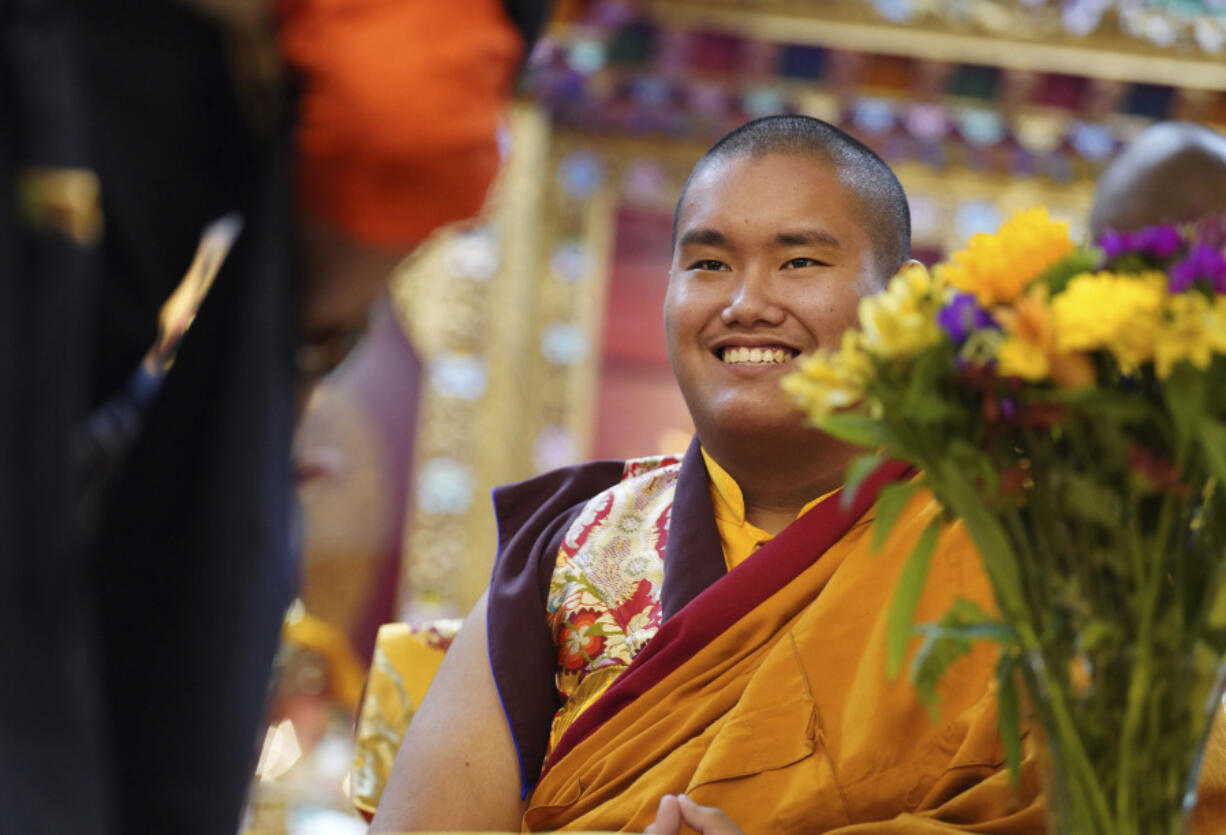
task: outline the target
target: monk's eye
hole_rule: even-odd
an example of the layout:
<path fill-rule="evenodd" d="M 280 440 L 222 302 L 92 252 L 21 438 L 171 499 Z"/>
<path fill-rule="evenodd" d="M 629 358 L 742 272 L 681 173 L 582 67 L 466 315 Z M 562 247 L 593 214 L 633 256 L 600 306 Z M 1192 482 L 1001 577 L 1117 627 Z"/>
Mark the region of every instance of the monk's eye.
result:
<path fill-rule="evenodd" d="M 786 269 L 799 269 L 815 267 L 829 266 L 829 264 L 820 260 L 808 257 L 799 257 L 788 260 L 783 266 Z"/>
<path fill-rule="evenodd" d="M 714 259 L 702 259 L 692 263 L 688 268 L 689 270 L 704 271 L 725 271 L 731 269 L 724 263 Z"/>

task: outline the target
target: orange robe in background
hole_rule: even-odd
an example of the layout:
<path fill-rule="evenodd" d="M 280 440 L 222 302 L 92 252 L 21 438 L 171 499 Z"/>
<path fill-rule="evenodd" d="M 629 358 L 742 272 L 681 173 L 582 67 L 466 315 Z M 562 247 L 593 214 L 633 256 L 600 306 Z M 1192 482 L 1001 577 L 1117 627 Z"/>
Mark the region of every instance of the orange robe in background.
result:
<path fill-rule="evenodd" d="M 278 0 L 281 51 L 300 82 L 296 176 L 300 199 L 307 208 L 336 225 L 358 242 L 393 249 L 417 243 L 439 226 L 477 214 L 500 164 L 497 136 L 511 83 L 523 53 L 522 39 L 499 0 Z"/>

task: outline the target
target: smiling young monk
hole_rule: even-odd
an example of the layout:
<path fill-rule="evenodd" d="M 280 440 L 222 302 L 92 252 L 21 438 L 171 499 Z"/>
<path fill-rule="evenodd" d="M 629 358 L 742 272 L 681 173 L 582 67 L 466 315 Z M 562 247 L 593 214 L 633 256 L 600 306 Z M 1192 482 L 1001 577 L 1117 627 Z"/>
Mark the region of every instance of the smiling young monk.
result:
<path fill-rule="evenodd" d="M 1033 779 L 1014 794 L 1004 773 L 990 688 L 992 649 L 986 647 L 955 665 L 944 682 L 941 721 L 934 723 L 909 686 L 884 674 L 885 616 L 898 573 L 935 508 L 925 496 L 916 497 L 880 554 L 869 547 L 873 497 L 901 468 L 883 470 L 847 505 L 837 490 L 855 450 L 806 426 L 779 387 L 799 354 L 835 344 L 854 322 L 859 298 L 880 288 L 909 255 L 909 219 L 905 196 L 893 173 L 869 150 L 823 121 L 777 116 L 748 124 L 721 141 L 698 163 L 677 205 L 674 255 L 664 313 L 670 360 L 698 432 L 684 457 L 580 465 L 499 490 L 495 497 L 501 542 L 490 591 L 469 617 L 406 737 L 373 829 L 642 829 L 653 821 L 663 796 L 681 793 L 722 810 L 748 832 L 829 831 L 863 823 L 872 832 L 917 832 L 956 825 L 968 831 L 1028 832 L 1042 825 Z M 919 617 L 935 618 L 959 595 L 990 606 L 990 593 L 966 536 L 956 529 L 941 541 Z M 661 827 L 677 807 L 670 798 L 661 810 Z"/>
<path fill-rule="evenodd" d="M 925 494 L 914 498 L 879 553 L 870 546 L 874 496 L 890 480 L 909 477 L 900 466 L 883 468 L 847 503 L 838 488 L 855 450 L 808 427 L 779 387 L 799 354 L 838 343 L 864 294 L 878 290 L 909 256 L 909 220 L 905 196 L 894 174 L 867 148 L 824 122 L 803 117 L 774 117 L 749 123 L 721 141 L 697 164 L 676 208 L 674 253 L 664 313 L 670 361 L 697 428 L 696 439 L 683 457 L 588 463 L 495 491 L 501 543 L 489 591 L 470 615 L 407 734 L 374 823 L 375 831 L 418 829 L 643 829 L 659 817 L 656 831 L 675 831 L 682 816 L 708 831 L 787 832 L 1040 832 L 1042 804 L 1029 762 L 1017 792 L 1010 787 L 996 730 L 991 647 L 983 646 L 953 666 L 943 682 L 940 719 L 934 722 L 905 680 L 886 677 L 884 654 L 887 611 L 901 567 L 936 508 Z M 991 594 L 968 537 L 956 527 L 941 537 L 917 616 L 934 620 L 959 596 L 991 607 Z"/>

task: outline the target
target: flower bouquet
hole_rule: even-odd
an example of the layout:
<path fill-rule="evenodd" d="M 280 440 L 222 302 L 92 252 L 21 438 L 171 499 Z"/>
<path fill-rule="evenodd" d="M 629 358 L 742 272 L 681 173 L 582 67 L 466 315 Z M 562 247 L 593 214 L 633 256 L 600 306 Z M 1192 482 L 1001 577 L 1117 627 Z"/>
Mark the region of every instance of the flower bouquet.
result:
<path fill-rule="evenodd" d="M 1053 831 L 1082 835 L 1183 832 L 1194 802 L 1199 759 L 1222 693 L 1226 626 L 1226 222 L 1221 218 L 1103 238 L 1097 247 L 1075 247 L 1066 225 L 1036 209 L 1023 212 L 932 270 L 910 264 L 859 307 L 860 330 L 847 332 L 840 347 L 806 357 L 784 385 L 817 428 L 875 452 L 855 460 L 847 474 L 850 493 L 884 456 L 910 461 L 923 472 L 918 481 L 888 487 L 879 498 L 876 538 L 880 543 L 914 489 L 928 488 L 946 511 L 936 525 L 961 520 L 978 546 L 999 610 L 990 614 L 962 600 L 939 622 L 913 627 L 914 614 L 937 536 L 935 526 L 924 534 L 904 569 L 889 617 L 888 664 L 897 673 L 915 630 L 925 636 L 909 668 L 921 698 L 935 706 L 935 685 L 945 669 L 981 638 L 1000 641 L 998 678 L 1002 740 L 1015 777 L 1020 763 L 1022 712 L 1033 711 L 1045 742 L 1047 800 Z"/>

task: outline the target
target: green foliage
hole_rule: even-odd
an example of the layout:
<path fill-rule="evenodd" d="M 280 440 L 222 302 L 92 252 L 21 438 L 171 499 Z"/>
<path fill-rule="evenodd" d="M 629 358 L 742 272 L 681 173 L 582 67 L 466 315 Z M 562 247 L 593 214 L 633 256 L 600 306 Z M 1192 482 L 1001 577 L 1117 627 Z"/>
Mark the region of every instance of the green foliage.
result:
<path fill-rule="evenodd" d="M 1095 387 L 1072 389 L 1040 390 L 1030 395 L 1034 402 L 1056 404 L 1069 407 L 1077 415 L 1094 421 L 1107 421 L 1132 426 L 1155 420 L 1157 414 L 1154 405 L 1138 392 Z"/>
<path fill-rule="evenodd" d="M 901 668 L 912 630 L 916 610 L 924 588 L 941 525 L 940 519 L 935 519 L 929 523 L 921 534 L 900 575 L 898 586 L 887 617 L 887 672 L 890 677 L 896 677 Z"/>
<path fill-rule="evenodd" d="M 912 365 L 901 406 L 902 413 L 906 415 L 907 421 L 922 425 L 932 425 L 948 418 L 954 413 L 954 406 L 944 389 L 944 381 L 953 359 L 952 345 L 944 341 L 936 347 L 920 354 Z"/>
<path fill-rule="evenodd" d="M 1107 527 L 1115 527 L 1123 523 L 1123 509 L 1118 491 L 1103 483 L 1093 476 L 1075 471 L 1068 471 L 1063 474 L 1060 497 L 1068 511 L 1085 521 Z"/>
<path fill-rule="evenodd" d="M 1178 460 L 1183 456 L 1179 454 L 1193 444 L 1199 433 L 1200 425 L 1205 416 L 1205 411 L 1207 392 L 1205 375 L 1193 367 L 1185 363 L 1177 364 L 1163 386 L 1163 394 L 1175 431 L 1175 447 L 1172 458 Z"/>
<path fill-rule="evenodd" d="M 1207 375 L 1210 382 L 1207 386 L 1207 393 L 1206 414 L 1219 419 L 1226 419 L 1226 355 L 1214 355 Z"/>
<path fill-rule="evenodd" d="M 1005 760 L 1010 773 L 1011 782 L 1015 789 L 1020 785 L 1021 750 L 1021 701 L 1019 696 L 1017 679 L 1018 655 L 1008 647 L 1001 650 L 996 670 L 997 690 L 999 706 L 998 727 L 1005 753 Z"/>
<path fill-rule="evenodd" d="M 825 417 L 816 423 L 817 428 L 830 435 L 852 445 L 869 448 L 890 447 L 896 443 L 893 435 L 888 428 L 875 418 L 855 412 L 842 412 Z"/>
<path fill-rule="evenodd" d="M 843 510 L 850 509 L 864 481 L 876 471 L 886 459 L 879 454 L 874 453 L 857 456 L 849 465 L 845 473 L 843 489 L 840 498 L 840 505 Z"/>
<path fill-rule="evenodd" d="M 1035 279 L 1035 283 L 1045 284 L 1052 295 L 1062 292 L 1067 286 L 1071 279 L 1080 274 L 1093 271 L 1103 262 L 1104 253 L 1098 248 L 1085 248 L 1076 250 L 1056 263 Z"/>
<path fill-rule="evenodd" d="M 1199 428 L 1199 440 L 1209 470 L 1220 484 L 1226 485 L 1226 424 L 1216 420 L 1206 417 L 1201 420 Z"/>
<path fill-rule="evenodd" d="M 934 724 L 940 720 L 937 686 L 947 670 L 957 660 L 970 652 L 975 641 L 987 639 L 1005 642 L 1012 642 L 1012 633 L 1004 623 L 989 616 L 974 602 L 959 598 L 938 622 L 915 627 L 915 631 L 923 635 L 924 639 L 912 662 L 911 680 L 916 688 L 918 698 L 927 707 Z"/>
<path fill-rule="evenodd" d="M 873 542 L 872 546 L 874 551 L 879 551 L 899 516 L 915 493 L 922 485 L 922 481 L 910 480 L 905 482 L 897 482 L 886 486 L 879 494 L 876 506 L 876 517 L 874 521 Z"/>

